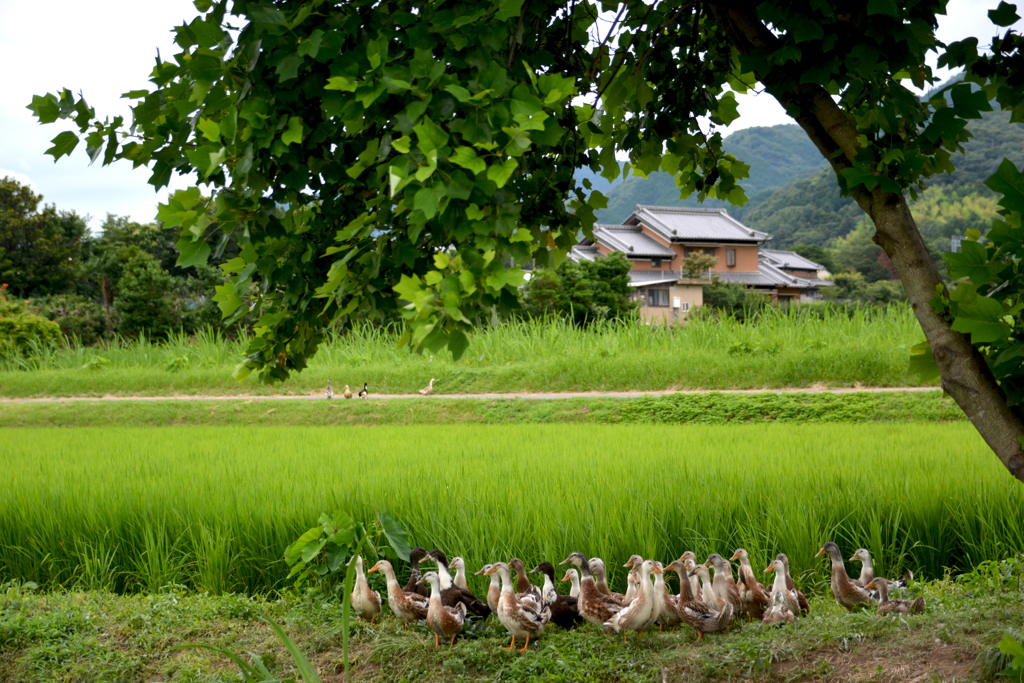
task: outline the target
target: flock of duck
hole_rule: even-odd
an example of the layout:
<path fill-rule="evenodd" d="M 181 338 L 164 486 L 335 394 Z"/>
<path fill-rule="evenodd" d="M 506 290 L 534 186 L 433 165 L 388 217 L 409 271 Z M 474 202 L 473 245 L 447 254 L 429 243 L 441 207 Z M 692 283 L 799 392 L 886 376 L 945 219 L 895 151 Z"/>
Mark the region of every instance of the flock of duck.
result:
<path fill-rule="evenodd" d="M 459 556 L 449 561 L 442 551 L 416 548 L 410 553 L 411 575 L 404 588 L 398 582 L 391 563 L 381 559 L 366 572 L 382 572 L 386 578 L 388 605 L 405 626 L 423 620 L 435 634 L 435 647 L 443 636 L 452 646 L 470 614 L 483 619 L 493 612 L 512 637 L 511 650 L 519 638 L 526 639 L 520 653 L 552 623 L 567 630 L 587 621 L 610 634 L 622 633 L 624 642 L 629 631 L 639 634 L 657 624 L 661 630 L 685 624 L 697 630 L 699 643 L 705 634 L 728 630 L 738 614 L 770 624 L 785 624 L 810 611 L 805 595 L 795 587 L 789 571 L 789 558 L 780 552 L 764 572 L 776 575 L 769 590 L 757 581 L 746 550 L 739 548 L 728 560 L 714 552 L 703 565 L 690 550 L 667 565 L 634 555 L 622 566 L 630 568 L 626 594 L 613 593 L 608 587 L 604 562 L 575 551 L 559 564 L 571 566 L 560 581 L 572 584 L 568 595 L 556 592 L 554 566 L 545 560 L 528 573 L 542 573 L 543 586 L 532 585 L 521 559 L 484 565 L 475 575 L 491 577 L 485 600 L 478 599 L 467 586 L 465 561 Z M 912 601 L 889 598 L 889 586 L 905 586 L 905 579 L 897 582 L 874 576 L 871 557 L 867 550 L 859 548 L 851 559 L 863 563 L 859 579 L 849 578 L 838 545 L 828 542 L 816 556 L 831 559 L 831 591 L 837 602 L 851 612 L 858 607 L 877 605 L 878 614 L 908 614 L 924 611 L 924 597 Z M 352 610 L 371 622 L 381 613 L 381 594 L 369 588 L 361 557 L 356 558 L 356 579 L 351 597 Z M 672 570 L 679 576 L 680 590 L 676 596 L 668 591 L 664 575 Z M 426 561 L 436 564 L 437 571 L 421 572 L 419 564 Z M 738 579 L 734 579 L 730 562 L 739 560 Z"/>
<path fill-rule="evenodd" d="M 354 394 L 346 383 L 341 394 L 345 399 L 351 399 L 354 395 L 361 399 L 368 398 L 368 383 L 364 382 L 364 387 L 355 394 Z M 427 386 L 419 391 L 422 396 L 430 395 L 433 391 L 433 385 L 436 380 L 435 378 L 431 378 Z M 336 395 L 331 385 L 331 381 L 328 380 L 324 395 L 329 401 Z"/>

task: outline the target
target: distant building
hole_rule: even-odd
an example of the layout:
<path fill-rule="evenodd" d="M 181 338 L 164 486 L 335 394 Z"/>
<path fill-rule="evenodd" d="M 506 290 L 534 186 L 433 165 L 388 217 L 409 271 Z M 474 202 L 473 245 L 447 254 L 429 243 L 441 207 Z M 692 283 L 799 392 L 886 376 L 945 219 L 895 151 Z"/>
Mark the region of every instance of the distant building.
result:
<path fill-rule="evenodd" d="M 833 284 L 819 276 L 826 272 L 824 267 L 793 252 L 770 249 L 763 246 L 772 239 L 768 234 L 748 228 L 721 209 L 684 208 L 638 205 L 622 225 L 595 225 L 593 242 L 585 239 L 569 253 L 573 260 L 592 260 L 618 251 L 632 262 L 631 285 L 636 288 L 636 299 L 641 302 L 641 315 L 647 320 L 668 322 L 682 320 L 692 310 L 703 304 L 703 288 L 714 276 L 724 282 L 737 282 L 769 295 L 775 302 L 819 301 L 821 289 Z M 702 252 L 717 258 L 717 262 L 703 278 L 685 280 L 681 274 L 681 261 L 695 252 Z"/>

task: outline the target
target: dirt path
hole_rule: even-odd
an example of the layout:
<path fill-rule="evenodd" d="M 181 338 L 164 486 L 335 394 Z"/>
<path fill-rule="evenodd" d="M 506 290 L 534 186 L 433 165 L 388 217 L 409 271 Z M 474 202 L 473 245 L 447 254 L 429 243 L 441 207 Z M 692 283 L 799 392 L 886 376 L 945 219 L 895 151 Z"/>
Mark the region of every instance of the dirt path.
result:
<path fill-rule="evenodd" d="M 637 398 L 645 396 L 658 396 L 702 394 L 788 394 L 792 393 L 821 394 L 924 392 L 940 391 L 939 387 L 863 387 L 859 385 L 851 388 L 832 388 L 817 386 L 806 388 L 777 388 L 718 390 L 708 390 L 698 389 L 631 392 L 519 393 L 435 394 L 426 397 L 419 394 L 385 394 L 371 395 L 368 400 L 415 399 L 431 400 L 438 399 L 460 399 L 481 400 L 514 399 L 544 400 L 582 398 Z M 251 394 L 217 395 L 126 396 L 109 395 L 89 397 L 85 396 L 67 397 L 17 398 L 0 398 L 0 403 L 26 403 L 124 401 L 134 402 L 179 401 L 284 400 L 325 400 L 321 392 L 307 395 L 255 395 Z M 334 400 L 346 400 L 341 396 L 336 394 Z"/>

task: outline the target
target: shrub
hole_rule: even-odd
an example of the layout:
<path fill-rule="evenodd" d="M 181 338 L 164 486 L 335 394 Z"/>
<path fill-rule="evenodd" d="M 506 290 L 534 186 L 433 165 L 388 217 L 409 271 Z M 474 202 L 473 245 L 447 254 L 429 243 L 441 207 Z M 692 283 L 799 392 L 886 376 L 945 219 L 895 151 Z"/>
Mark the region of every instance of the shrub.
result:
<path fill-rule="evenodd" d="M 63 335 L 68 339 L 77 338 L 84 345 L 92 345 L 105 338 L 116 328 L 119 321 L 116 312 L 112 310 L 109 330 L 106 312 L 101 304 L 80 295 L 67 294 L 42 298 L 33 301 L 31 307 L 34 312 L 43 317 L 58 324 Z"/>
<path fill-rule="evenodd" d="M 175 283 L 173 277 L 161 268 L 159 263 L 149 254 L 139 250 L 125 262 L 124 271 L 118 286 L 118 294 L 114 304 L 121 316 L 121 332 L 124 336 L 136 337 L 143 332 L 152 337 L 164 338 L 171 332 L 179 328 L 181 321 L 180 315 L 175 311 L 172 298 Z"/>
<path fill-rule="evenodd" d="M 759 311 L 770 305 L 771 300 L 768 295 L 749 289 L 741 283 L 724 283 L 716 279 L 712 284 L 704 287 L 703 300 L 705 309 L 712 309 L 723 314 L 732 316 L 739 320 L 745 320 L 753 316 Z"/>
<path fill-rule="evenodd" d="M 39 316 L 27 313 L 0 317 L 0 357 L 9 357 L 14 355 L 31 356 L 38 347 L 58 344 L 61 338 L 61 331 L 59 326 L 55 323 Z"/>

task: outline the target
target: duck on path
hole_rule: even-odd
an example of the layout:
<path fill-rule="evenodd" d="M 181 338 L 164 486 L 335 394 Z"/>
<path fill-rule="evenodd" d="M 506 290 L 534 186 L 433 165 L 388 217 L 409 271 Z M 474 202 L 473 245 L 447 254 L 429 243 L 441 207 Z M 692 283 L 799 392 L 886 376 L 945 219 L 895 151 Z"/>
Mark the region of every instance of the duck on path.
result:
<path fill-rule="evenodd" d="M 345 399 L 351 399 L 353 396 L 353 392 L 350 390 L 349 385 L 346 384 L 344 390 L 343 394 Z"/>
<path fill-rule="evenodd" d="M 367 398 L 368 394 L 367 383 L 364 382 L 364 387 L 358 393 L 358 398 L 363 399 Z"/>
<path fill-rule="evenodd" d="M 334 392 L 331 386 L 330 380 L 328 380 L 326 389 L 324 393 L 325 398 L 330 399 L 334 396 Z"/>
<path fill-rule="evenodd" d="M 433 383 L 436 381 L 435 378 L 431 378 L 431 379 L 427 386 L 423 389 L 419 390 L 420 394 L 425 396 L 431 394 L 433 390 Z"/>

